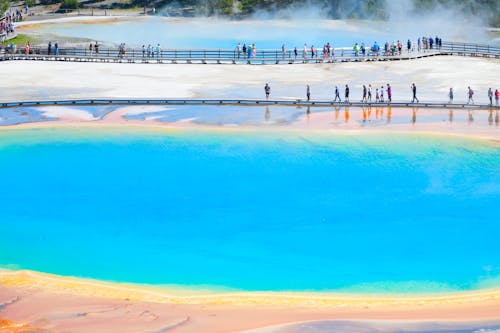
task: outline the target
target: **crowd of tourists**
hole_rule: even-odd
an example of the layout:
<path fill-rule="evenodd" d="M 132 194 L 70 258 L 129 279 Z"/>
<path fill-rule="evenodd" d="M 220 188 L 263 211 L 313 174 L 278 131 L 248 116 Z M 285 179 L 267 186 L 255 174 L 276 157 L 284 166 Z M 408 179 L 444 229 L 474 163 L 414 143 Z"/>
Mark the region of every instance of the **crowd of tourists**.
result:
<path fill-rule="evenodd" d="M 361 98 L 360 103 L 385 103 L 389 104 L 393 102 L 393 89 L 390 83 L 378 87 L 374 87 L 370 84 L 366 85 L 362 85 Z M 345 84 L 343 91 L 343 101 L 341 95 L 341 89 L 339 86 L 335 86 L 333 94 L 333 102 L 343 103 L 350 103 L 351 90 L 348 84 Z M 487 94 L 490 106 L 500 106 L 500 91 L 496 88 L 494 92 L 491 86 L 488 90 Z M 411 103 L 421 103 L 417 96 L 417 86 L 413 82 L 410 86 Z M 470 86 L 466 89 L 467 104 L 474 104 L 474 92 Z M 264 89 L 266 100 L 270 99 L 271 87 L 269 83 L 265 83 Z M 454 91 L 451 87 L 448 94 L 449 104 L 453 104 L 454 100 Z M 311 88 L 308 83 L 306 86 L 306 100 L 311 101 Z"/>
<path fill-rule="evenodd" d="M 419 37 L 415 43 L 408 39 L 404 44 L 400 39 L 392 43 L 386 42 L 381 46 L 375 41 L 371 47 L 367 48 L 364 43 L 355 43 L 352 49 L 352 55 L 357 56 L 377 56 L 381 55 L 386 56 L 402 55 L 406 51 L 407 53 L 414 52 L 425 52 L 429 50 L 438 49 L 442 48 L 442 39 L 437 36 L 435 37 Z M 282 59 L 320 59 L 327 60 L 336 56 L 335 49 L 328 41 L 319 49 L 313 45 L 309 46 L 306 42 L 300 50 L 296 46 L 292 49 L 287 49 L 286 45 L 282 43 L 281 50 L 281 55 Z M 257 57 L 257 51 L 255 43 L 250 44 L 242 43 L 238 43 L 235 51 L 237 59 L 251 59 Z M 344 56 L 345 48 L 342 48 L 340 56 Z"/>
<path fill-rule="evenodd" d="M 325 43 L 321 49 L 317 49 L 314 45 L 309 46 L 306 42 L 300 50 L 296 46 L 289 51 L 284 43 L 281 47 L 281 57 L 284 59 L 302 59 L 305 61 L 308 59 L 321 59 L 328 61 L 336 56 L 352 55 L 356 56 L 388 56 L 401 55 L 405 52 L 426 52 L 427 50 L 438 49 L 442 47 L 442 40 L 438 37 L 423 37 L 417 39 L 415 44 L 409 38 L 405 44 L 399 40 L 393 43 L 387 42 L 382 46 L 375 42 L 368 48 L 362 43 L 355 43 L 351 52 L 345 48 L 341 48 L 337 53 L 334 47 L 329 42 Z M 258 57 L 257 48 L 255 43 L 248 44 L 244 43 L 238 43 L 235 50 L 235 58 L 240 59 L 252 59 Z M 159 43 L 155 46 L 151 44 L 143 44 L 139 52 L 143 58 L 162 58 L 162 50 Z M 89 56 L 99 55 L 99 43 L 89 43 L 88 52 Z M 117 56 L 123 58 L 127 55 L 126 43 L 121 43 L 117 48 Z M 6 48 L 5 52 L 11 52 L 11 48 Z M 133 56 L 137 56 L 136 51 Z"/>
<path fill-rule="evenodd" d="M 160 58 L 162 53 L 162 50 L 160 45 L 159 43 L 155 46 L 150 45 L 152 44 L 148 44 L 148 46 L 142 45 L 142 49 L 141 50 L 143 59 L 144 58 Z"/>
<path fill-rule="evenodd" d="M 8 35 L 14 33 L 15 31 L 14 23 L 22 21 L 23 17 L 23 13 L 22 10 L 18 9 L 10 8 L 10 9 L 6 11 L 3 15 L 0 15 L 0 35 Z M 26 8 L 26 14 L 28 10 L 28 9 L 27 5 Z"/>
<path fill-rule="evenodd" d="M 242 46 L 239 42 L 236 48 L 237 58 L 239 59 L 244 58 L 242 59 L 247 59 L 256 58 L 257 54 L 257 51 L 256 44 L 254 43 L 248 45 L 244 43 Z"/>

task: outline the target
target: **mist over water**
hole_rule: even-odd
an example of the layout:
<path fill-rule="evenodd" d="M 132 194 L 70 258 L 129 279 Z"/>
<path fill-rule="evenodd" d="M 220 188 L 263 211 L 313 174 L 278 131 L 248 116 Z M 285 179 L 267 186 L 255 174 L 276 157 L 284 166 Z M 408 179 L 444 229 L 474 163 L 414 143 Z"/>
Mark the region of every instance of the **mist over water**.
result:
<path fill-rule="evenodd" d="M 299 18 L 301 12 L 296 12 L 297 17 L 260 19 L 256 16 L 246 20 L 231 20 L 224 18 L 207 17 L 187 18 L 155 17 L 125 20 L 113 23 L 79 24 L 48 24 L 36 29 L 36 33 L 45 33 L 68 37 L 96 40 L 109 45 L 115 45 L 125 42 L 128 47 L 136 47 L 160 44 L 162 48 L 181 48 L 202 49 L 235 48 L 237 43 L 256 44 L 258 50 L 267 49 L 280 49 L 283 44 L 290 50 L 296 47 L 300 50 L 305 43 L 320 48 L 328 42 L 335 47 L 351 47 L 356 43 L 364 43 L 368 47 L 376 41 L 380 44 L 410 39 L 414 42 L 421 36 L 433 37 L 437 35 L 445 41 L 492 43 L 484 28 L 471 21 L 469 27 L 464 23 L 448 23 L 452 20 L 439 20 L 434 17 L 416 17 L 412 20 L 400 13 L 399 8 L 389 21 L 314 19 L 310 11 L 304 14 L 304 18 Z"/>
<path fill-rule="evenodd" d="M 299 4 L 293 3 L 287 6 L 275 5 L 265 9 L 258 9 L 252 14 L 241 21 L 242 25 L 263 21 L 267 28 L 264 34 L 276 40 L 278 45 L 280 36 L 290 34 L 289 39 L 295 44 L 301 45 L 302 40 L 320 47 L 325 43 L 340 40 L 347 43 L 339 46 L 351 46 L 353 42 L 364 42 L 370 45 L 373 41 L 368 37 L 377 37 L 378 43 L 391 42 L 422 37 L 438 36 L 449 41 L 478 42 L 478 43 L 493 42 L 487 31 L 488 23 L 494 12 L 487 12 L 484 5 L 481 12 L 471 10 L 476 7 L 474 0 L 462 1 L 460 5 L 451 2 L 446 4 L 428 4 L 425 9 L 415 4 L 416 0 L 384 1 L 374 1 L 370 7 L 366 1 L 356 0 L 341 0 L 333 2 L 308 0 Z M 230 21 L 224 16 L 220 16 L 216 13 L 210 16 L 212 20 L 231 25 Z M 323 37 L 322 30 L 331 28 L 332 24 L 335 28 L 331 31 L 332 37 L 320 41 L 318 37 Z M 289 31 L 283 31 L 280 26 L 274 25 L 275 21 L 287 23 Z M 161 12 L 167 16 L 168 7 Z M 344 25 L 343 29 L 335 29 L 339 26 Z M 344 38 L 344 34 L 348 35 L 352 38 Z M 263 38 L 253 37 L 258 40 Z"/>

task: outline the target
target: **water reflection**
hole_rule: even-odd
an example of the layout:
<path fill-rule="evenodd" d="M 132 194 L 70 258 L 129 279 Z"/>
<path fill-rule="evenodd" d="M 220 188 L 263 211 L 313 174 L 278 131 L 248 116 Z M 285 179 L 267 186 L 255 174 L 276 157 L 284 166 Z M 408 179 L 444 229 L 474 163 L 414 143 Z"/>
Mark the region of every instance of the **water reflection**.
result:
<path fill-rule="evenodd" d="M 228 125 L 247 125 L 266 124 L 274 126 L 284 126 L 303 121 L 322 128 L 329 124 L 355 126 L 384 126 L 403 125 L 428 124 L 440 124 L 445 127 L 466 126 L 485 127 L 500 126 L 500 111 L 493 108 L 485 110 L 467 109 L 433 109 L 417 107 L 408 108 L 373 106 L 374 110 L 370 106 L 359 107 L 335 106 L 331 107 L 311 106 L 294 107 L 266 105 L 257 108 L 260 112 L 253 112 L 254 108 L 245 106 L 218 106 L 194 105 L 192 106 L 157 106 L 151 107 L 135 106 L 127 107 L 119 106 L 105 107 L 95 106 L 72 108 L 81 113 L 89 113 L 89 119 L 95 119 L 95 114 L 107 114 L 118 110 L 122 113 L 121 117 L 128 121 L 167 122 L 165 123 L 186 122 L 197 124 L 221 126 Z M 64 120 L 66 116 L 59 112 L 57 118 L 53 116 L 55 107 L 46 108 L 30 108 L 8 109 L 3 110 L 1 114 L 0 125 L 9 125 L 28 122 L 56 120 Z M 327 117 L 332 121 L 321 122 L 322 117 Z M 312 109 L 315 113 L 316 121 L 312 122 Z M 261 111 L 264 111 L 264 121 L 262 117 Z M 341 111 L 344 111 L 341 119 Z M 454 117 L 456 111 L 458 116 Z M 273 112 L 271 117 L 271 108 Z M 333 118 L 331 114 L 333 110 Z"/>
<path fill-rule="evenodd" d="M 473 112 L 472 111 L 468 111 L 468 124 L 470 125 L 474 120 L 473 116 Z"/>

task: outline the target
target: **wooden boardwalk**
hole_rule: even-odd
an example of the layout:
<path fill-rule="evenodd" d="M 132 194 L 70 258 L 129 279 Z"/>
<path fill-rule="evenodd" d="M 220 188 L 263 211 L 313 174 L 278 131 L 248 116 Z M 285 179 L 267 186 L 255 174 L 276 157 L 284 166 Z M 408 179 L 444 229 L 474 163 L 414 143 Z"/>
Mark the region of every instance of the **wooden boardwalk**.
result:
<path fill-rule="evenodd" d="M 161 58 L 123 57 L 94 56 L 80 55 L 55 55 L 25 54 L 6 54 L 0 55 L 0 61 L 50 61 L 92 63 L 118 63 L 141 64 L 241 64 L 254 65 L 287 64 L 309 64 L 332 63 L 363 62 L 400 61 L 419 59 L 438 56 L 461 56 L 500 59 L 500 55 L 494 55 L 488 54 L 456 52 L 440 51 L 438 52 L 416 53 L 398 56 L 338 56 L 326 59 L 320 58 L 295 59 L 269 58 L 240 59 L 234 58 L 197 58 L 193 57 L 189 58 Z"/>
<path fill-rule="evenodd" d="M 500 110 L 499 106 L 493 106 L 485 104 L 442 103 L 432 102 L 410 103 L 404 102 L 382 103 L 370 103 L 352 102 L 348 103 L 323 100 L 312 101 L 294 100 L 269 100 L 247 99 L 111 99 L 107 99 L 99 98 L 97 99 L 72 99 L 50 100 L 26 101 L 0 102 L 0 108 L 32 107 L 51 106 L 84 106 L 107 105 L 207 105 L 218 106 L 222 105 L 231 106 L 252 106 L 267 105 L 304 107 L 357 107 L 361 108 L 368 107 L 394 107 L 417 108 L 458 109 L 477 109 Z"/>
<path fill-rule="evenodd" d="M 14 54 L 7 52 L 0 54 L 0 61 L 52 61 L 98 63 L 129 63 L 152 64 L 247 64 L 251 65 L 280 64 L 306 64 L 329 63 L 362 62 L 397 61 L 403 61 L 438 56 L 455 56 L 478 57 L 496 59 L 500 59 L 500 47 L 485 45 L 448 43 L 444 43 L 442 48 L 423 51 L 404 52 L 400 55 L 380 55 L 369 52 L 365 55 L 356 55 L 351 48 L 336 48 L 334 56 L 324 57 L 320 53 L 315 57 L 308 57 L 296 56 L 289 51 L 283 53 L 278 50 L 260 50 L 255 57 L 247 58 L 233 50 L 228 49 L 210 50 L 164 50 L 157 54 L 149 57 L 140 50 L 127 50 L 126 55 L 119 55 L 118 50 L 110 49 L 101 50 L 97 56 L 82 48 L 61 48 L 58 55 L 48 54 L 48 50 L 37 47 L 33 47 L 30 54 L 26 54 L 19 50 Z"/>

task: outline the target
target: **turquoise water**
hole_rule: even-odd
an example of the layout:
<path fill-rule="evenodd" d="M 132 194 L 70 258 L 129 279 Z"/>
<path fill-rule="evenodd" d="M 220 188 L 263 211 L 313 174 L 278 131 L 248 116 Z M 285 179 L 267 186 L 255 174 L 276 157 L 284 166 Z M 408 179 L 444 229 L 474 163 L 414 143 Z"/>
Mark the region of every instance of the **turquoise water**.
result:
<path fill-rule="evenodd" d="M 152 284 L 205 285 L 246 290 L 325 290 L 359 292 L 428 292 L 475 289 L 493 285 L 500 276 L 500 231 L 498 203 L 500 198 L 499 148 L 486 142 L 453 138 L 410 135 L 325 135 L 297 132 L 207 132 L 116 129 L 32 129 L 0 132 L 0 266 L 115 281 Z"/>
<path fill-rule="evenodd" d="M 190 49 L 234 49 L 238 43 L 256 44 L 257 50 L 270 49 L 281 50 L 283 43 L 289 51 L 297 46 L 300 54 L 305 42 L 309 48 L 313 45 L 320 51 L 327 41 L 335 48 L 347 47 L 351 49 L 354 43 L 364 43 L 368 49 L 376 40 L 381 46 L 386 42 L 393 43 L 400 39 L 404 43 L 410 38 L 415 44 L 418 37 L 437 35 L 447 41 L 499 44 L 488 35 L 482 23 L 476 27 L 470 19 L 462 24 L 456 16 L 447 20 L 441 16 L 437 18 L 423 17 L 399 18 L 403 21 L 394 20 L 386 21 L 341 20 L 321 19 L 321 15 L 305 16 L 299 14 L 289 19 L 263 19 L 259 17 L 246 20 L 233 20 L 210 18 L 181 18 L 151 17 L 110 22 L 96 22 L 92 24 L 73 23 L 43 24 L 32 29 L 38 34 L 43 33 L 52 35 L 54 40 L 59 36 L 96 40 L 108 45 L 113 44 L 117 45 L 123 42 L 130 48 L 139 48 L 143 45 L 156 46 L 158 42 L 163 49 L 185 48 Z"/>
<path fill-rule="evenodd" d="M 356 42 L 365 42 L 367 46 L 376 41 L 389 40 L 401 38 L 413 38 L 413 34 L 401 36 L 391 30 L 383 31 L 376 30 L 377 26 L 363 21 L 340 21 L 336 24 L 332 23 L 337 21 L 317 20 L 248 20 L 238 21 L 201 18 L 169 18 L 151 17 L 143 20 L 128 21 L 111 23 L 46 25 L 37 28 L 37 32 L 44 32 L 57 35 L 78 38 L 97 40 L 107 44 L 118 44 L 125 42 L 128 47 L 140 48 L 143 44 L 155 46 L 159 42 L 163 49 L 187 48 L 194 49 L 213 49 L 224 48 L 234 49 L 238 43 L 249 45 L 255 43 L 258 50 L 267 49 L 281 49 L 283 42 L 290 51 L 296 46 L 300 53 L 305 42 L 320 49 L 328 42 L 337 47 L 351 47 Z"/>

